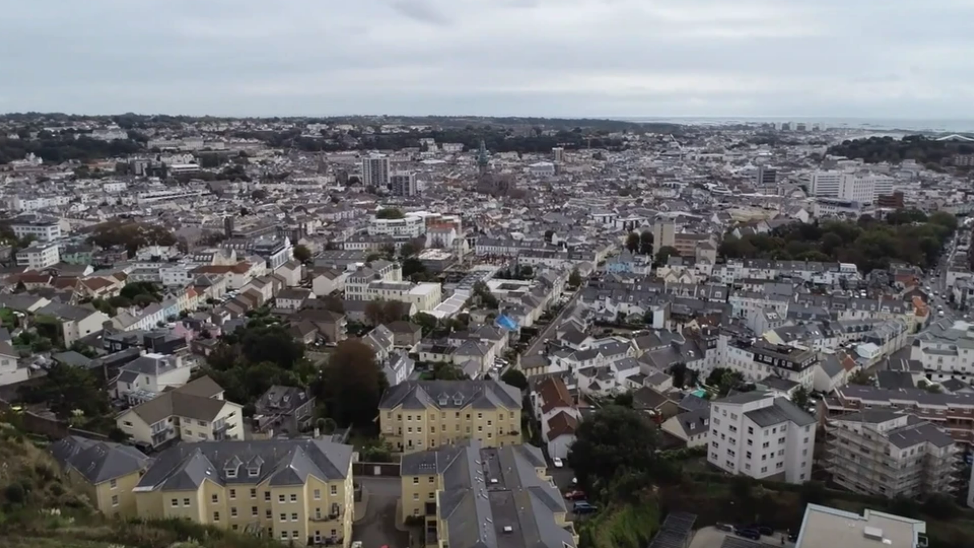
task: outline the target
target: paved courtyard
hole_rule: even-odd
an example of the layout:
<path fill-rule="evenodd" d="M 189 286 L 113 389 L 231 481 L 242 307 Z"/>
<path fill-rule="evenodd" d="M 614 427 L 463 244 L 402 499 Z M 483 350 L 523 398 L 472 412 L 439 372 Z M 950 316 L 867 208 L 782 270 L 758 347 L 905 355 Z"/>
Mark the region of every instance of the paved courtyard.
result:
<path fill-rule="evenodd" d="M 357 480 L 363 488 L 364 515 L 356 514 L 356 520 L 353 525 L 353 541 L 361 541 L 364 548 L 380 548 L 385 545 L 391 548 L 408 548 L 409 534 L 397 528 L 397 506 L 401 493 L 401 486 L 399 477 L 364 477 Z"/>

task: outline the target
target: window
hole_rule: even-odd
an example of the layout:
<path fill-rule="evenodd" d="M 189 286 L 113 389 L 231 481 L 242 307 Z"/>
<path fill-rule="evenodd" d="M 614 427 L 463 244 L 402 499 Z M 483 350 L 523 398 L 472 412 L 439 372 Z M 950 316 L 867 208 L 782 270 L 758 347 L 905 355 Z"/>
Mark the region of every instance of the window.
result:
<path fill-rule="evenodd" d="M 333 485 L 331 485 L 330 488 L 330 494 L 333 495 L 337 495 L 337 486 Z"/>
<path fill-rule="evenodd" d="M 767 467 L 762 467 L 761 469 L 761 473 L 766 473 L 767 471 Z"/>
<path fill-rule="evenodd" d="M 218 511 L 214 511 L 213 514 L 213 521 L 216 522 L 220 521 L 220 515 Z"/>
<path fill-rule="evenodd" d="M 281 513 L 280 516 L 280 520 L 281 522 L 285 522 L 287 521 L 287 517 L 286 513 Z"/>
<path fill-rule="evenodd" d="M 204 428 L 207 424 L 207 422 L 205 421 L 199 420 L 197 421 L 199 426 L 204 426 Z"/>
<path fill-rule="evenodd" d="M 272 518 L 272 513 L 271 509 L 267 509 L 265 513 L 265 516 L 267 520 L 271 520 Z"/>
<path fill-rule="evenodd" d="M 321 496 L 321 494 L 320 489 L 314 489 L 313 494 L 314 499 L 316 500 L 320 500 Z"/>
<path fill-rule="evenodd" d="M 299 536 L 299 531 L 297 530 L 293 530 L 291 536 L 292 539 L 297 539 Z"/>
<path fill-rule="evenodd" d="M 184 507 L 188 507 L 191 505 L 190 500 L 190 498 L 184 498 L 183 501 L 183 505 Z"/>
<path fill-rule="evenodd" d="M 295 494 L 291 494 L 290 497 L 290 502 L 294 503 L 297 502 L 297 495 Z"/>
<path fill-rule="evenodd" d="M 478 411 L 477 417 L 478 419 L 482 419 L 483 418 L 483 414 L 479 412 Z"/>
<path fill-rule="evenodd" d="M 110 489 L 114 490 L 115 489 L 117 488 L 117 480 L 115 479 L 111 479 L 110 482 Z"/>
<path fill-rule="evenodd" d="M 257 497 L 257 490 L 253 488 L 251 488 L 250 491 L 250 498 L 252 499 L 256 499 Z"/>
<path fill-rule="evenodd" d="M 279 502 L 281 503 L 285 503 L 286 501 L 286 496 L 283 494 L 279 494 Z"/>
<path fill-rule="evenodd" d="M 269 491 L 265 491 L 264 494 L 264 501 L 266 502 L 270 502 L 271 498 L 271 494 Z"/>
<path fill-rule="evenodd" d="M 419 483 L 419 477 L 417 476 L 415 477 L 413 477 L 413 485 L 418 485 Z"/>
<path fill-rule="evenodd" d="M 294 522 L 298 521 L 298 514 L 297 512 L 293 512 L 291 515 L 291 521 Z"/>
<path fill-rule="evenodd" d="M 419 499 L 419 494 L 417 493 L 413 493 L 413 499 L 414 501 L 418 501 Z"/>
<path fill-rule="evenodd" d="M 286 540 L 288 539 L 288 535 L 287 531 L 281 531 L 281 538 L 282 540 Z"/>
<path fill-rule="evenodd" d="M 755 433 L 753 431 L 753 427 L 748 427 L 748 432 L 746 433 L 751 434 Z"/>
<path fill-rule="evenodd" d="M 429 500 L 435 500 L 435 493 L 433 492 L 429 492 L 428 495 Z"/>
<path fill-rule="evenodd" d="M 235 468 L 229 468 L 225 469 L 225 474 L 227 478 L 235 478 L 237 474 L 237 469 Z M 206 436 L 201 433 L 201 436 Z"/>
<path fill-rule="evenodd" d="M 251 507 L 252 511 L 251 514 L 253 517 L 257 517 L 259 514 L 258 508 L 257 506 L 253 506 Z"/>
<path fill-rule="evenodd" d="M 435 478 L 434 476 L 430 476 L 428 479 L 428 483 L 433 484 L 435 483 Z"/>
<path fill-rule="evenodd" d="M 237 508 L 235 507 L 231 507 L 230 512 L 231 517 L 237 517 Z"/>
<path fill-rule="evenodd" d="M 178 499 L 174 498 L 172 499 L 171 500 L 171 506 L 173 507 L 177 507 L 178 505 Z"/>
<path fill-rule="evenodd" d="M 217 504 L 219 501 L 218 495 L 217 494 L 213 494 L 211 497 L 211 501 L 213 504 Z"/>
<path fill-rule="evenodd" d="M 231 499 L 235 499 L 236 497 L 236 490 L 234 489 L 230 489 L 229 492 L 229 498 Z"/>
<path fill-rule="evenodd" d="M 238 530 L 238 525 L 236 524 L 232 524 L 231 527 L 232 530 Z"/>

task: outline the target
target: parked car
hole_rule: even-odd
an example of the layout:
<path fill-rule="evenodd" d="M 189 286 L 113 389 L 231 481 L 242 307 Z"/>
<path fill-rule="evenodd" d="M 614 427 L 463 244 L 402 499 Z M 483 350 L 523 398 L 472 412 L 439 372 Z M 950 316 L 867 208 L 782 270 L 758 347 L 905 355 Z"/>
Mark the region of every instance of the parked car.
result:
<path fill-rule="evenodd" d="M 597 511 L 597 507 L 591 504 L 586 501 L 579 501 L 574 503 L 573 508 L 573 513 L 581 515 L 593 513 Z"/>
<path fill-rule="evenodd" d="M 736 535 L 753 540 L 760 540 L 761 536 L 760 532 L 758 530 L 746 528 L 739 528 L 734 531 Z"/>
<path fill-rule="evenodd" d="M 789 542 L 797 542 L 798 538 L 798 533 L 789 533 L 788 538 Z"/>
<path fill-rule="evenodd" d="M 572 490 L 564 493 L 564 498 L 567 500 L 583 500 L 586 495 L 584 491 L 578 490 Z"/>
<path fill-rule="evenodd" d="M 564 464 L 561 458 L 556 457 L 552 459 L 553 464 L 555 468 L 563 468 Z"/>
<path fill-rule="evenodd" d="M 715 524 L 715 528 L 722 531 L 730 532 L 734 532 L 735 528 L 733 524 L 725 523 L 719 523 L 719 522 Z"/>

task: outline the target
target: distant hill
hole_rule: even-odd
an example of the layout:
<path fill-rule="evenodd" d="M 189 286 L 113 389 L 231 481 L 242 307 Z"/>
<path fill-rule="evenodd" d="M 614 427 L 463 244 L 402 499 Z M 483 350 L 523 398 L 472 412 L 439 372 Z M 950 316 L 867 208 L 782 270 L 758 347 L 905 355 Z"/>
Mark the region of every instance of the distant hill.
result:
<path fill-rule="evenodd" d="M 957 139 L 942 140 L 920 135 L 908 135 L 899 140 L 889 136 L 881 137 L 870 137 L 865 139 L 847 140 L 828 149 L 828 154 L 863 160 L 867 163 L 878 163 L 883 162 L 898 163 L 904 160 L 915 160 L 921 164 L 938 166 L 950 162 L 951 157 L 962 154 L 974 154 L 974 143 Z"/>

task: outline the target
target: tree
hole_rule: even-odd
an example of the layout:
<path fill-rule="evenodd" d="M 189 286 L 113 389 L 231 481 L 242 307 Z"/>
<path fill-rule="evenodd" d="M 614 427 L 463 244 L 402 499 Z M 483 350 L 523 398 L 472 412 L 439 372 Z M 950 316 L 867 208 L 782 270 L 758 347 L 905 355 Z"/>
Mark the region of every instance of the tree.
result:
<path fill-rule="evenodd" d="M 654 242 L 654 237 L 652 232 L 648 231 L 641 232 L 640 238 L 639 253 L 645 255 L 652 255 L 653 246 Z"/>
<path fill-rule="evenodd" d="M 527 265 L 520 269 L 520 278 L 526 280 L 532 278 L 534 274 L 533 266 Z"/>
<path fill-rule="evenodd" d="M 120 220 L 112 220 L 95 226 L 88 238 L 89 243 L 105 248 L 120 246 L 125 248 L 130 258 L 134 257 L 135 253 L 139 248 L 151 245 L 171 246 L 177 242 L 173 234 L 161 226 Z"/>
<path fill-rule="evenodd" d="M 401 219 L 405 217 L 405 215 L 400 209 L 396 208 L 383 208 L 378 211 L 375 215 L 377 219 Z"/>
<path fill-rule="evenodd" d="M 635 253 L 639 251 L 640 245 L 640 235 L 634 232 L 630 232 L 627 237 L 626 241 L 625 246 L 631 253 Z"/>
<path fill-rule="evenodd" d="M 388 383 L 377 362 L 373 350 L 360 339 L 346 339 L 336 346 L 315 387 L 315 393 L 327 406 L 336 422 L 343 426 L 353 425 L 363 427 L 371 425 L 376 417 L 379 400 Z"/>
<path fill-rule="evenodd" d="M 311 261 L 312 255 L 310 249 L 306 246 L 302 244 L 294 245 L 292 252 L 294 259 L 302 263 L 306 264 Z"/>
<path fill-rule="evenodd" d="M 568 279 L 568 284 L 571 286 L 576 288 L 580 286 L 582 282 L 582 278 L 580 273 L 577 267 L 572 270 L 572 271 Z"/>
<path fill-rule="evenodd" d="M 795 405 L 804 410 L 808 405 L 809 401 L 809 395 L 807 390 L 804 385 L 800 385 L 794 392 L 792 395 L 791 400 Z"/>
<path fill-rule="evenodd" d="M 634 398 L 632 392 L 623 392 L 616 395 L 613 400 L 614 405 L 632 409 L 634 406 Z"/>
<path fill-rule="evenodd" d="M 688 369 L 685 363 L 681 362 L 678 362 L 670 367 L 670 373 L 673 378 L 673 385 L 678 388 L 682 388 L 686 386 L 687 374 Z"/>
<path fill-rule="evenodd" d="M 868 386 L 873 385 L 873 380 L 871 376 L 864 370 L 860 369 L 850 377 L 848 382 L 851 384 L 860 385 L 866 385 Z"/>
<path fill-rule="evenodd" d="M 512 367 L 507 370 L 500 378 L 500 380 L 512 386 L 517 388 L 523 392 L 528 389 L 528 382 L 523 372 Z"/>
<path fill-rule="evenodd" d="M 592 494 L 610 486 L 617 474 L 622 472 L 641 473 L 651 475 L 657 460 L 656 451 L 658 444 L 655 430 L 645 415 L 638 411 L 613 405 L 598 410 L 592 417 L 581 422 L 576 432 L 576 439 L 569 452 L 568 461 L 580 483 Z"/>
<path fill-rule="evenodd" d="M 242 355 L 251 363 L 272 362 L 285 369 L 291 369 L 304 355 L 305 349 L 303 344 L 295 340 L 284 326 L 277 324 L 268 326 L 253 328 L 245 328 L 242 334 L 233 334 L 239 338 Z"/>
<path fill-rule="evenodd" d="M 404 258 L 413 257 L 422 252 L 425 246 L 425 240 L 421 237 L 419 238 L 415 238 L 402 244 L 400 248 L 400 256 Z"/>
<path fill-rule="evenodd" d="M 384 322 L 385 312 L 382 301 L 378 300 L 373 300 L 368 303 L 365 308 L 364 313 L 366 319 L 371 325 L 376 326 L 381 324 Z"/>
<path fill-rule="evenodd" d="M 84 368 L 54 363 L 37 386 L 25 386 L 20 389 L 20 396 L 28 403 L 46 403 L 59 419 L 66 420 L 75 416 L 78 412 L 90 419 L 102 417 L 110 411 L 109 399 L 99 380 L 93 372 Z"/>
<path fill-rule="evenodd" d="M 256 189 L 252 191 L 250 196 L 253 201 L 260 202 L 266 200 L 268 195 L 266 190 L 262 189 Z"/>
<path fill-rule="evenodd" d="M 661 265 L 667 264 L 669 257 L 674 256 L 680 256 L 680 255 L 677 249 L 671 246 L 663 246 L 657 251 L 656 258 L 656 264 Z"/>
<path fill-rule="evenodd" d="M 421 327 L 424 338 L 437 329 L 438 321 L 436 317 L 424 312 L 421 312 L 412 317 L 412 321 L 416 324 Z"/>
<path fill-rule="evenodd" d="M 464 380 L 469 378 L 458 366 L 448 362 L 435 362 L 430 372 L 433 380 Z"/>
<path fill-rule="evenodd" d="M 406 257 L 402 262 L 402 276 L 411 279 L 417 276 L 425 279 L 427 276 L 427 268 L 420 260 L 415 257 Z"/>

